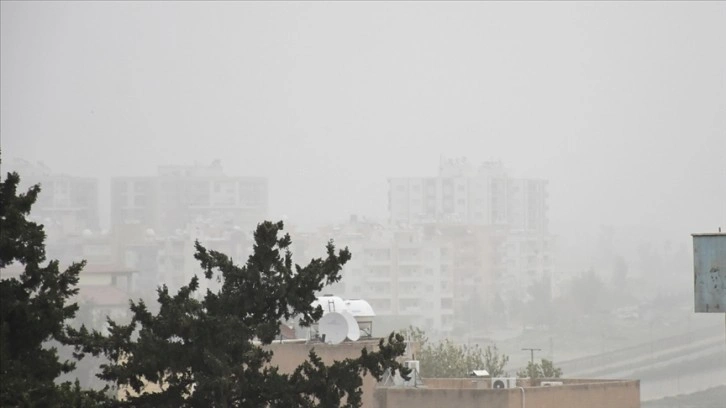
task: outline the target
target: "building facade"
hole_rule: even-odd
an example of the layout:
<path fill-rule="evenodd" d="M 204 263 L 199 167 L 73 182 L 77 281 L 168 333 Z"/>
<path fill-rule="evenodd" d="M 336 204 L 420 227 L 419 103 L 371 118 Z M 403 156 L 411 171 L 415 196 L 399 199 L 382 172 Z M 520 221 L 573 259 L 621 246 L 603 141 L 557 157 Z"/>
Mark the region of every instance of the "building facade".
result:
<path fill-rule="evenodd" d="M 157 233 L 166 234 L 185 229 L 188 224 L 195 222 L 233 226 L 237 226 L 245 230 L 252 230 L 256 224 L 265 219 L 268 211 L 268 183 L 265 177 L 236 177 L 226 175 L 220 163 L 216 161 L 208 166 L 195 165 L 189 166 L 160 166 L 157 175 L 152 177 L 116 177 L 111 180 L 111 221 L 113 226 L 131 223 L 138 223 L 153 229 Z"/>
<path fill-rule="evenodd" d="M 44 224 L 46 231 L 50 236 L 59 237 L 71 235 L 79 235 L 85 230 L 99 230 L 99 183 L 97 179 L 85 177 L 79 177 L 54 173 L 42 163 L 35 164 L 17 158 L 10 167 L 21 175 L 21 188 L 26 189 L 35 184 L 40 184 L 41 191 L 36 202 L 33 206 L 31 217 L 34 221 Z"/>
<path fill-rule="evenodd" d="M 324 244 L 332 238 L 337 248 L 348 247 L 353 257 L 343 268 L 341 281 L 325 288 L 323 293 L 336 295 L 348 299 L 365 299 L 373 308 L 376 314 L 375 335 L 386 335 L 392 330 L 412 325 L 426 328 L 432 335 L 449 333 L 453 328 L 454 280 L 452 269 L 451 244 L 431 238 L 422 228 L 396 228 L 375 223 L 351 220 L 350 222 L 321 229 L 313 233 L 292 235 L 296 262 L 324 256 Z"/>
<path fill-rule="evenodd" d="M 521 179 L 510 177 L 501 162 L 485 162 L 476 168 L 465 159 L 450 159 L 441 161 L 438 175 L 433 177 L 405 177 L 389 178 L 389 201 L 390 221 L 394 224 L 414 224 L 435 222 L 460 223 L 471 225 L 499 225 L 514 230 L 536 231 L 546 234 L 548 227 L 547 208 L 547 181 L 539 179 Z"/>
<path fill-rule="evenodd" d="M 431 177 L 401 177 L 389 179 L 389 220 L 393 226 L 422 226 L 436 229 L 443 239 L 454 244 L 457 252 L 454 256 L 453 275 L 457 283 L 454 292 L 456 302 L 455 309 L 460 315 L 473 306 L 491 307 L 495 301 L 505 303 L 514 300 L 527 300 L 529 286 L 552 281 L 553 267 L 553 240 L 548 227 L 547 181 L 540 179 L 511 178 L 501 162 L 486 162 L 476 167 L 464 158 L 441 160 L 438 175 Z"/>

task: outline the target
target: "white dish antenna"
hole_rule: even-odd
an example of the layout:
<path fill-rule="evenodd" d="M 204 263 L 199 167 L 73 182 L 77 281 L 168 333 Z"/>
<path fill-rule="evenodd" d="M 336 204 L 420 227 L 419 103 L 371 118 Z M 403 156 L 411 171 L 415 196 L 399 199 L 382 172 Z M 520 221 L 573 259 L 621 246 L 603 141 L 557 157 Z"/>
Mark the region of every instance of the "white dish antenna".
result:
<path fill-rule="evenodd" d="M 318 323 L 318 327 L 319 335 L 323 337 L 325 343 L 338 344 L 344 341 L 348 334 L 349 330 L 349 326 L 348 321 L 344 315 L 338 312 L 329 312 L 320 319 Z"/>
<path fill-rule="evenodd" d="M 356 320 L 354 316 L 350 312 L 346 311 L 339 312 L 347 320 L 348 331 L 346 336 L 349 340 L 353 341 L 357 341 L 360 337 L 360 329 Z"/>

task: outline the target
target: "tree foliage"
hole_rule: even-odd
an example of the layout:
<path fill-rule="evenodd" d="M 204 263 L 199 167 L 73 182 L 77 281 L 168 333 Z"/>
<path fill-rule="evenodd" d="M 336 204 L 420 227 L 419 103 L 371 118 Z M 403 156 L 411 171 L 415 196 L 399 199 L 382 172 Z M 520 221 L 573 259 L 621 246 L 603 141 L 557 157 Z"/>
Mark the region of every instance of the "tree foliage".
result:
<path fill-rule="evenodd" d="M 445 339 L 435 344 L 428 344 L 419 353 L 420 358 L 421 374 L 423 378 L 459 378 L 468 376 L 470 370 L 483 364 L 480 350 L 470 350 L 465 346 L 460 346 L 455 344 L 449 339 Z"/>
<path fill-rule="evenodd" d="M 541 359 L 541 363 L 531 362 L 528 363 L 527 367 L 517 372 L 517 376 L 521 378 L 528 378 L 531 380 L 536 380 L 542 378 L 560 378 L 562 374 L 562 370 L 554 365 L 553 361 L 546 359 Z"/>
<path fill-rule="evenodd" d="M 543 359 L 541 361 L 541 366 L 542 376 L 545 378 L 560 378 L 562 374 L 562 369 L 554 366 L 554 364 L 551 360 Z"/>
<path fill-rule="evenodd" d="M 525 368 L 522 369 L 517 372 L 517 377 L 522 378 L 528 378 L 534 380 L 542 377 L 542 371 L 540 363 L 534 363 L 530 361 Z"/>
<path fill-rule="evenodd" d="M 76 262 L 62 272 L 56 260 L 46 262 L 45 247 L 45 233 L 42 225 L 29 221 L 27 217 L 40 192 L 40 186 L 35 185 L 24 193 L 18 193 L 19 175 L 15 173 L 8 173 L 4 181 L 0 182 L 0 269 L 4 269 L 17 262 L 24 270 L 17 276 L 10 276 L 0 280 L 0 298 L 2 302 L 0 313 L 0 406 L 86 406 L 104 399 L 102 394 L 84 391 L 76 384 L 65 383 L 58 385 L 54 382 L 61 374 L 70 372 L 74 367 L 74 361 L 60 361 L 57 348 L 46 345 L 53 340 L 64 344 L 68 341 L 66 321 L 73 318 L 78 308 L 70 299 L 77 294 L 78 275 L 86 262 Z"/>
<path fill-rule="evenodd" d="M 504 369 L 509 360 L 508 356 L 500 352 L 496 346 L 488 346 L 483 350 L 478 346 L 458 345 L 449 339 L 445 339 L 435 343 L 429 343 L 426 334 L 421 328 L 410 327 L 403 332 L 410 342 L 417 345 L 417 353 L 413 356 L 420 361 L 421 376 L 425 378 L 460 378 L 469 376 L 472 371 L 478 369 L 486 369 L 492 377 L 506 374 Z"/>
<path fill-rule="evenodd" d="M 492 377 L 498 377 L 507 375 L 504 369 L 509 360 L 509 358 L 506 354 L 500 353 L 496 345 L 492 346 L 487 346 L 485 350 L 484 359 L 484 367 L 490 375 Z"/>
<path fill-rule="evenodd" d="M 208 250 L 197 241 L 195 258 L 200 262 L 206 279 L 220 281 L 220 290 L 201 293 L 197 276 L 175 294 L 171 294 L 165 285 L 158 289 L 159 312 L 154 315 L 142 301 L 131 303 L 132 320 L 128 325 L 108 320 L 109 336 L 83 328 L 73 333 L 82 352 L 105 355 L 112 362 L 102 366 L 100 377 L 126 390 L 126 400 L 118 404 L 136 407 L 315 407 L 358 407 L 361 403 L 362 375 L 369 373 L 379 380 L 388 369 L 408 373 L 395 359 L 406 351 L 403 336 L 393 334 L 379 343 L 377 351 L 362 350 L 361 355 L 326 366 L 312 350 L 308 359 L 292 373 L 283 373 L 271 364 L 273 353 L 264 347 L 277 337 L 281 320 L 299 318 L 302 325 L 310 325 L 322 316 L 322 308 L 311 306 L 322 286 L 339 281 L 342 266 L 352 257 L 347 248 L 336 252 L 333 242 L 327 243 L 327 257 L 313 260 L 304 268 L 292 262 L 290 235 L 281 235 L 283 223 L 262 222 L 255 231 L 253 253 L 242 267 L 220 252 Z M 152 385 L 157 391 L 147 391 L 146 385 Z"/>

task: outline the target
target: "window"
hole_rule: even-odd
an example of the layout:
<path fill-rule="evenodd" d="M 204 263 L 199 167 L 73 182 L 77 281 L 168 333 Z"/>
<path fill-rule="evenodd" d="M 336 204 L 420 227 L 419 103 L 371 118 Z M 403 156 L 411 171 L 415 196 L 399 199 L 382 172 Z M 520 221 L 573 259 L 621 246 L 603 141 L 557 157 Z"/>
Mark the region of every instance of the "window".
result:
<path fill-rule="evenodd" d="M 147 196 L 143 194 L 137 194 L 134 198 L 134 205 L 137 206 L 143 206 L 147 205 Z"/>
<path fill-rule="evenodd" d="M 369 301 L 369 302 L 373 308 L 377 313 L 379 313 L 383 311 L 389 311 L 391 308 L 391 301 L 388 299 L 373 299 Z"/>
<path fill-rule="evenodd" d="M 402 310 L 417 308 L 419 305 L 419 300 L 417 299 L 402 299 L 400 302 L 400 306 Z"/>

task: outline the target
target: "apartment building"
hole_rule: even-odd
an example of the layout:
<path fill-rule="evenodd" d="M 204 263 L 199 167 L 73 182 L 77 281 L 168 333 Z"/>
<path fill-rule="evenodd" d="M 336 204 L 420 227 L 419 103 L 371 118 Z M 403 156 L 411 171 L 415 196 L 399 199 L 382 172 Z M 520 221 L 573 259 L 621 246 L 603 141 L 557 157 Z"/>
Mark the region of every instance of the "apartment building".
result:
<path fill-rule="evenodd" d="M 42 191 L 33 207 L 31 218 L 35 221 L 44 224 L 48 235 L 53 238 L 59 238 L 71 235 L 79 235 L 85 230 L 99 230 L 99 183 L 97 179 L 84 177 L 78 177 L 54 173 L 42 163 L 33 163 L 20 159 L 15 159 L 11 165 L 12 170 L 18 172 L 21 176 L 21 188 L 26 189 L 35 184 L 40 184 Z"/>
<path fill-rule="evenodd" d="M 414 325 L 424 328 L 432 335 L 449 333 L 453 327 L 454 302 L 453 249 L 451 243 L 433 239 L 421 228 L 399 228 L 361 221 L 351 221 L 344 224 L 321 229 L 313 233 L 293 235 L 293 243 L 296 262 L 301 263 L 324 255 L 324 243 L 333 238 L 337 248 L 348 247 L 352 254 L 352 260 L 344 267 L 341 281 L 323 289 L 323 292 L 350 299 L 360 298 L 367 300 L 376 312 L 376 334 L 386 333 L 393 329 Z"/>
<path fill-rule="evenodd" d="M 402 226 L 434 226 L 441 239 L 452 243 L 458 252 L 454 256 L 453 274 L 457 283 L 454 289 L 456 311 L 461 315 L 473 304 L 489 306 L 496 297 L 504 301 L 513 299 L 526 300 L 528 286 L 543 279 L 551 281 L 553 265 L 552 238 L 548 231 L 547 180 L 511 177 L 501 162 L 486 162 L 476 166 L 464 158 L 441 160 L 437 176 L 427 177 L 398 177 L 389 179 L 389 207 L 391 224 Z"/>
<path fill-rule="evenodd" d="M 475 167 L 465 159 L 450 159 L 441 161 L 438 175 L 434 177 L 398 177 L 389 179 L 389 199 L 390 221 L 395 224 L 413 224 L 437 222 L 458 223 L 473 225 L 500 225 L 515 230 L 546 232 L 548 223 L 547 214 L 547 181 L 538 179 L 519 179 L 510 177 L 500 162 L 487 162 Z"/>
<path fill-rule="evenodd" d="M 236 177 L 226 175 L 219 161 L 215 161 L 211 165 L 167 166 L 159 167 L 157 175 L 150 177 L 116 177 L 111 180 L 111 217 L 112 225 L 139 223 L 153 229 L 157 233 L 166 234 L 185 229 L 188 224 L 194 222 L 203 222 L 221 225 L 237 226 L 245 230 L 251 230 L 267 216 L 268 202 L 268 183 L 265 177 Z"/>
<path fill-rule="evenodd" d="M 209 280 L 203 278 L 203 273 L 199 261 L 193 257 L 196 251 L 194 245 L 197 240 L 207 249 L 218 251 L 230 257 L 238 265 L 244 265 L 252 251 L 253 242 L 252 229 L 243 231 L 240 227 L 217 226 L 201 223 L 192 223 L 183 230 L 179 230 L 173 234 L 157 238 L 158 250 L 158 270 L 159 281 L 164 283 L 173 291 L 177 290 L 182 286 L 187 285 L 193 276 L 198 275 L 200 287 L 198 293 L 203 295 L 207 289 L 215 290 L 220 287 L 220 283 L 215 279 Z"/>

